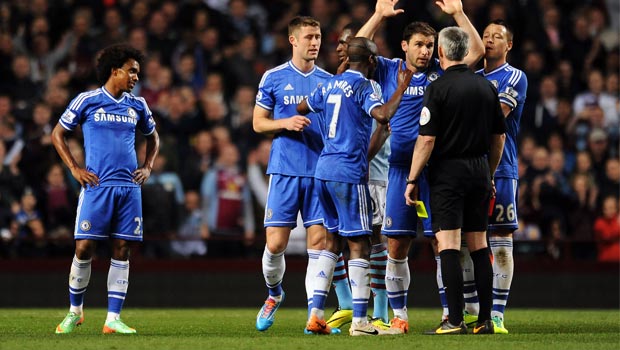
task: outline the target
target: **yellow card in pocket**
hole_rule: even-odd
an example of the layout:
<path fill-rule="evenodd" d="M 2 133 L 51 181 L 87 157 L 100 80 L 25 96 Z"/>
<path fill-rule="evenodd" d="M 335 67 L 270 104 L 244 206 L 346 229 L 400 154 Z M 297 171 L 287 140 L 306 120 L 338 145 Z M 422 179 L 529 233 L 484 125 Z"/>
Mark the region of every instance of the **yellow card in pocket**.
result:
<path fill-rule="evenodd" d="M 428 214 L 424 203 L 423 201 L 416 201 L 416 206 L 415 204 L 417 214 L 419 218 L 428 218 Z"/>

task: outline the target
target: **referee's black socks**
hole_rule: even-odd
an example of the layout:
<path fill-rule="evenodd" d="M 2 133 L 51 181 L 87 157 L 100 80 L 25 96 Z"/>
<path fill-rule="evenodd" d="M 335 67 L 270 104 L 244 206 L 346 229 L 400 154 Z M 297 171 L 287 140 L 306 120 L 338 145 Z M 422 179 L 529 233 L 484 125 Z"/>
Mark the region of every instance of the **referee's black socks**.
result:
<path fill-rule="evenodd" d="M 463 296 L 463 275 L 460 260 L 460 251 L 453 249 L 445 249 L 440 252 L 442 280 L 444 284 L 446 297 L 448 302 L 449 318 L 449 322 L 453 325 L 458 326 L 463 320 L 463 309 L 464 305 Z"/>
<path fill-rule="evenodd" d="M 492 298 L 493 278 L 493 270 L 490 258 L 490 253 L 488 248 L 483 248 L 470 253 L 474 267 L 475 281 L 479 302 L 479 311 L 478 320 L 479 324 L 487 320 L 491 319 Z"/>

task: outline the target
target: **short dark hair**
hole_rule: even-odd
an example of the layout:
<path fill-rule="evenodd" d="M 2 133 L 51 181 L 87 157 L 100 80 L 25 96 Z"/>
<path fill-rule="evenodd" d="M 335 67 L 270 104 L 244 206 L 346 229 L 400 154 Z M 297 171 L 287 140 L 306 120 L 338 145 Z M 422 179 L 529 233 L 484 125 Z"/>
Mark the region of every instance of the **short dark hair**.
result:
<path fill-rule="evenodd" d="M 309 16 L 296 16 L 289 22 L 288 29 L 288 36 L 292 35 L 294 31 L 304 26 L 308 26 L 317 27 L 320 29 L 320 22 L 314 18 Z"/>
<path fill-rule="evenodd" d="M 98 55 L 96 68 L 97 72 L 97 77 L 100 84 L 105 84 L 110 77 L 112 69 L 121 67 L 130 59 L 135 59 L 141 66 L 144 60 L 144 55 L 138 50 L 127 44 L 117 44 L 105 48 Z"/>
<path fill-rule="evenodd" d="M 405 27 L 403 34 L 402 40 L 406 41 L 408 42 L 414 34 L 421 34 L 427 36 L 432 36 L 436 38 L 437 34 L 436 30 L 431 27 L 428 23 L 424 22 L 412 22 Z"/>
<path fill-rule="evenodd" d="M 501 19 L 495 19 L 490 22 L 489 25 L 492 24 L 498 25 L 502 26 L 506 28 L 507 36 L 507 41 L 513 41 L 514 32 L 513 31 L 512 27 L 505 21 Z"/>
<path fill-rule="evenodd" d="M 348 57 L 350 62 L 362 62 L 368 59 L 369 57 L 377 55 L 377 48 L 375 43 L 371 40 L 367 38 L 363 37 L 356 37 L 351 39 L 348 45 L 347 52 Z"/>

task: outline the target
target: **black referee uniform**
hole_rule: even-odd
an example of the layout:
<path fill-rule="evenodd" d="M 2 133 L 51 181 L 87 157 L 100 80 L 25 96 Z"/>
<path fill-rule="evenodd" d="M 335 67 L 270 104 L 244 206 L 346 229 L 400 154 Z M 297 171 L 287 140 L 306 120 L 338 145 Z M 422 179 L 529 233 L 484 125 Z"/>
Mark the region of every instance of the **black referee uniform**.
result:
<path fill-rule="evenodd" d="M 491 189 L 490 172 L 487 159 L 492 134 L 503 134 L 507 129 L 496 90 L 489 81 L 473 73 L 465 64 L 448 67 L 444 75 L 431 84 L 426 90 L 421 114 L 419 135 L 436 136 L 435 143 L 429 162 L 429 175 L 431 190 L 431 206 L 433 231 L 460 229 L 464 232 L 486 231 L 488 222 L 488 207 Z"/>
<path fill-rule="evenodd" d="M 424 96 L 424 106 L 421 113 L 419 134 L 423 136 L 435 136 L 434 145 L 428 163 L 433 232 L 461 229 L 461 232 L 486 232 L 488 222 L 488 209 L 492 186 L 488 155 L 493 144 L 492 139 L 505 133 L 506 125 L 496 90 L 489 81 L 475 74 L 464 63 L 448 67 L 444 75 L 428 86 Z M 453 248 L 440 251 L 442 275 L 448 300 L 449 322 L 440 326 L 433 334 L 445 332 L 467 332 L 462 322 L 463 298 L 463 283 L 459 248 Z M 478 324 L 474 329 L 474 334 L 493 333 L 493 327 L 490 316 L 492 303 L 492 268 L 487 247 L 470 252 L 474 265 L 475 279 L 480 305 Z"/>

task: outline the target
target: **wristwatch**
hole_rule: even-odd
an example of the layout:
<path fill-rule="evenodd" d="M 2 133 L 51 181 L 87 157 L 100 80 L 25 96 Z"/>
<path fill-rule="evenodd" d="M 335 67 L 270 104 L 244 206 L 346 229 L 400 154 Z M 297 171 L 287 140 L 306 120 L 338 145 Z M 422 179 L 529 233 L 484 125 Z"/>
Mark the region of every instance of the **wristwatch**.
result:
<path fill-rule="evenodd" d="M 417 184 L 417 179 L 412 179 L 406 178 L 406 183 L 407 185 L 411 184 L 415 184 L 413 185 Z"/>

